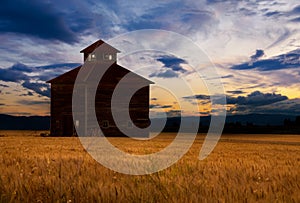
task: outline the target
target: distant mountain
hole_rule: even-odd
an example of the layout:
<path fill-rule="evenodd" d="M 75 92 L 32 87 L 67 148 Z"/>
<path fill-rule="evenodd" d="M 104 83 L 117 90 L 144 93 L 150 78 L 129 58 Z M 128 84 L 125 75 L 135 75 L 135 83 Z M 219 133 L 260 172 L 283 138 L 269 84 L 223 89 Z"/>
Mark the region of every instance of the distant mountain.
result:
<path fill-rule="evenodd" d="M 228 115 L 226 118 L 226 122 L 227 124 L 234 123 L 239 123 L 242 125 L 251 125 L 249 124 L 260 126 L 280 126 L 284 125 L 284 120 L 287 119 L 294 121 L 296 118 L 296 116 L 286 115 L 274 114 L 276 115 L 266 114 L 250 114 L 246 115 Z M 200 122 L 202 126 L 207 126 L 210 124 L 211 116 L 202 116 L 204 117 L 200 117 Z M 167 125 L 171 125 L 173 122 L 174 126 L 177 123 L 181 124 L 180 123 L 181 118 L 179 117 L 171 117 L 173 118 L 168 118 Z M 199 117 L 194 117 L 190 116 L 192 117 L 184 117 L 186 118 L 188 122 L 194 122 L 199 119 L 197 118 Z M 157 118 L 153 120 L 156 122 L 159 122 L 160 118 Z"/>
<path fill-rule="evenodd" d="M 263 133 L 299 133 L 300 130 L 298 126 L 295 121 L 297 116 L 284 115 L 252 114 L 247 115 L 227 115 L 224 128 L 223 133 Z M 166 124 L 163 131 L 168 132 L 178 132 L 181 121 L 181 117 L 173 117 L 167 119 Z M 199 132 L 203 133 L 207 132 L 211 121 L 211 116 L 205 116 L 200 118 Z M 196 124 L 198 117 L 185 117 L 187 123 Z M 193 132 L 196 130 L 190 127 L 196 125 L 185 126 L 185 127 L 181 129 L 184 132 Z M 163 122 L 164 119 L 160 118 L 155 118 L 157 119 L 152 119 L 153 124 Z M 161 130 L 154 125 L 151 130 L 156 132 Z"/>
<path fill-rule="evenodd" d="M 257 114 L 250 114 L 248 115 L 230 115 L 226 117 L 226 126 L 231 126 L 231 128 L 242 126 L 285 126 L 284 120 L 295 121 L 296 117 L 289 115 L 279 115 Z M 2 114 L 0 114 L 0 130 L 50 130 L 50 116 L 13 116 Z M 178 126 L 180 126 L 180 122 L 181 118 L 179 117 L 171 117 L 173 118 L 168 118 L 166 123 L 165 130 L 169 130 L 174 131 L 178 130 Z M 200 117 L 200 126 L 209 126 L 211 118 L 210 116 Z M 185 117 L 189 123 L 196 122 L 198 118 L 196 117 Z M 151 121 L 158 124 L 164 120 L 160 118 L 156 118 Z"/>
<path fill-rule="evenodd" d="M 266 125 L 273 126 L 283 126 L 284 124 L 284 120 L 287 119 L 294 121 L 296 118 L 296 116 L 287 115 L 275 114 L 274 115 L 268 114 L 249 114 L 247 115 L 231 115 L 226 117 L 226 123 L 234 123 L 239 122 L 243 125 L 251 124 L 259 126 L 268 126 Z"/>
<path fill-rule="evenodd" d="M 0 114 L 0 130 L 49 130 L 50 128 L 50 117 L 48 116 L 13 116 L 2 114 Z"/>

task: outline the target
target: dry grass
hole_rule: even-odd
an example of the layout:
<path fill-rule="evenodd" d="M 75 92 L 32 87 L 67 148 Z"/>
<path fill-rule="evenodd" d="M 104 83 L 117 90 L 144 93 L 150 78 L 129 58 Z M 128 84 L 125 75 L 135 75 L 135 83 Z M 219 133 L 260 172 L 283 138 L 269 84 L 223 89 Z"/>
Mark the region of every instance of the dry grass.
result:
<path fill-rule="evenodd" d="M 199 136 L 190 150 L 183 158 L 170 168 L 151 175 L 139 176 L 133 176 L 116 173 L 102 166 L 92 159 L 85 151 L 77 138 L 59 138 L 37 137 L 40 132 L 10 131 L 0 131 L 0 187 L 0 202 L 300 202 L 300 136 L 294 135 L 246 135 L 224 136 L 213 152 L 207 159 L 200 162 L 197 158 L 204 136 Z M 126 151 L 139 154 L 152 152 L 164 147 L 171 141 L 174 135 L 166 134 L 152 141 L 142 142 L 134 141 L 124 138 L 110 138 L 111 142 Z"/>

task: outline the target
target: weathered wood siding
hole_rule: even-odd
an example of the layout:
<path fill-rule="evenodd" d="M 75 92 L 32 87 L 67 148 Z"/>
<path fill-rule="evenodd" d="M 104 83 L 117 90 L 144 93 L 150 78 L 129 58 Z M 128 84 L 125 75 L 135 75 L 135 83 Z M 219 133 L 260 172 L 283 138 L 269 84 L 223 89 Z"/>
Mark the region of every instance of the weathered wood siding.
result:
<path fill-rule="evenodd" d="M 56 136 L 75 136 L 76 132 L 74 127 L 72 115 L 72 96 L 74 85 L 74 83 L 80 67 L 51 81 L 51 135 Z M 117 127 L 114 121 L 111 111 L 111 99 L 116 86 L 123 77 L 130 71 L 114 63 L 107 71 L 102 78 L 99 84 L 95 100 L 95 109 L 99 125 L 105 136 L 125 136 Z M 134 94 L 130 102 L 129 109 L 129 113 L 133 123 L 135 126 L 142 128 L 148 127 L 149 123 L 149 85 L 142 88 Z M 139 83 L 139 80 L 147 80 L 137 75 L 133 75 L 128 83 L 126 83 L 126 88 L 132 88 Z M 124 121 L 124 124 L 130 124 L 130 121 Z M 88 126 L 88 128 L 93 128 L 92 126 Z M 82 112 L 84 114 L 84 107 Z M 107 122 L 109 126 L 106 126 Z"/>

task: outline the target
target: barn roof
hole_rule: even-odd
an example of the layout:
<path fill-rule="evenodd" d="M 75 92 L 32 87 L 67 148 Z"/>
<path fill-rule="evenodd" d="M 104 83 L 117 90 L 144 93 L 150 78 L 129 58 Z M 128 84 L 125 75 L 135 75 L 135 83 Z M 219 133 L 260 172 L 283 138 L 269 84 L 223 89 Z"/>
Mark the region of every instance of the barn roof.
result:
<path fill-rule="evenodd" d="M 47 82 L 47 83 L 66 84 L 70 84 L 75 82 L 77 75 L 79 71 L 82 66 L 80 66 L 67 72 L 59 76 L 48 81 Z M 104 48 L 107 50 L 114 52 L 120 52 L 120 51 L 108 44 L 102 40 L 98 40 L 89 46 L 79 52 L 84 53 L 91 53 L 98 47 L 102 45 L 106 46 Z M 110 66 L 111 69 L 111 67 L 115 69 L 115 71 L 120 71 L 124 73 L 128 73 L 131 72 L 131 71 L 121 66 L 116 63 L 115 63 Z M 147 81 L 149 84 L 153 84 L 155 83 L 151 81 L 133 72 L 132 72 L 134 76 L 135 76 L 142 79 Z"/>
<path fill-rule="evenodd" d="M 48 83 L 67 83 L 74 82 L 81 67 L 82 67 L 81 65 L 69 71 L 50 80 L 46 81 Z"/>
<path fill-rule="evenodd" d="M 48 81 L 47 82 L 47 83 L 60 84 L 72 84 L 75 82 L 77 75 L 79 71 L 82 66 L 80 66 L 67 72 L 59 76 Z M 154 84 L 154 82 L 147 79 L 142 76 L 131 71 L 115 63 L 109 67 L 115 69 L 115 71 L 121 71 L 125 73 L 128 73 L 130 72 L 134 75 L 132 76 L 136 76 L 136 77 L 146 81 L 150 84 Z M 113 78 L 113 75 L 112 76 Z"/>
<path fill-rule="evenodd" d="M 102 45 L 106 45 L 105 46 L 106 49 L 111 51 L 112 52 L 120 52 L 119 50 L 113 47 L 102 40 L 100 39 L 89 46 L 80 51 L 80 53 L 91 53 L 98 47 Z"/>

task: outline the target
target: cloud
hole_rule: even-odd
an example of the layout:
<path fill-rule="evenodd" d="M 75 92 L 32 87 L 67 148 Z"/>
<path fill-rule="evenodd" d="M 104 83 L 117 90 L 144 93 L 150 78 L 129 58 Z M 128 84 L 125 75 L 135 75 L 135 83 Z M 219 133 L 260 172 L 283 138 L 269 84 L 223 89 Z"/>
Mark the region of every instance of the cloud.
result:
<path fill-rule="evenodd" d="M 226 98 L 227 104 L 232 108 L 228 111 L 230 112 L 234 112 L 238 114 L 249 113 L 253 113 L 256 109 L 261 108 L 263 108 L 270 105 L 274 105 L 279 102 L 289 101 L 288 97 L 285 96 L 280 94 L 272 93 L 263 93 L 259 91 L 255 91 L 245 96 L 241 96 L 235 97 L 227 95 Z M 210 95 L 198 94 L 199 95 L 194 95 L 183 97 L 185 99 L 191 102 L 193 101 L 190 99 L 198 99 L 198 102 L 201 102 L 201 104 L 206 104 L 210 102 Z M 228 93 L 235 94 L 239 94 L 244 93 L 244 92 L 237 90 L 235 91 L 227 91 Z M 214 100 L 215 104 L 222 104 L 222 102 L 218 100 L 218 96 L 216 95 Z M 194 105 L 198 105 L 197 103 L 193 103 Z"/>
<path fill-rule="evenodd" d="M 296 23 L 300 22 L 300 17 L 296 17 L 298 18 L 294 18 L 289 21 L 294 22 Z"/>
<path fill-rule="evenodd" d="M 35 0 L 29 1 L 18 0 L 14 1 L 5 0 L 1 2 L 0 13 L 0 33 L 17 33 L 32 36 L 43 39 L 50 40 L 56 40 L 68 43 L 73 43 L 78 41 L 78 37 L 67 25 L 62 17 L 61 13 L 58 12 L 53 5 L 48 2 Z"/>
<path fill-rule="evenodd" d="M 184 99 L 193 105 L 199 105 L 197 104 L 205 105 L 210 103 L 211 101 L 210 99 L 212 98 L 208 95 L 200 94 L 196 94 L 198 95 L 194 95 L 182 97 Z M 195 101 L 196 99 L 197 101 L 197 102 Z"/>
<path fill-rule="evenodd" d="M 17 63 L 15 64 L 10 68 L 12 71 L 16 71 L 25 72 L 29 73 L 33 71 L 33 68 L 31 68 L 21 63 Z"/>
<path fill-rule="evenodd" d="M 34 91 L 35 92 L 43 96 L 50 97 L 50 89 L 48 84 L 44 83 L 40 83 L 34 82 L 26 81 L 21 85 L 25 88 L 27 88 Z"/>
<path fill-rule="evenodd" d="M 227 96 L 227 104 L 245 105 L 252 106 L 260 106 L 272 104 L 281 101 L 286 100 L 289 98 L 280 94 L 270 93 L 263 93 L 259 91 L 255 91 L 245 97 L 243 96 L 233 97 Z"/>
<path fill-rule="evenodd" d="M 23 100 L 19 100 L 18 103 L 24 105 L 39 105 L 48 104 L 46 105 L 50 104 L 50 101 L 37 101 Z"/>
<path fill-rule="evenodd" d="M 29 91 L 25 94 L 21 94 L 18 96 L 33 96 L 33 93 Z"/>
<path fill-rule="evenodd" d="M 196 95 L 195 95 L 183 97 L 185 99 L 193 99 L 206 100 L 210 100 L 210 96 L 208 95 L 198 94 Z"/>
<path fill-rule="evenodd" d="M 156 59 L 157 61 L 162 63 L 163 65 L 162 69 L 153 73 L 150 74 L 149 77 L 168 78 L 175 78 L 179 77 L 179 74 L 182 73 L 187 73 L 188 71 L 182 67 L 182 64 L 186 64 L 188 63 L 184 60 L 180 58 L 174 57 L 176 56 L 167 55 L 164 55 L 160 56 Z"/>
<path fill-rule="evenodd" d="M 170 117 L 180 117 L 181 115 L 181 110 L 171 110 L 167 112 L 167 116 Z"/>
<path fill-rule="evenodd" d="M 221 77 L 223 79 L 229 78 L 233 78 L 235 76 L 231 74 L 230 75 L 226 75 Z M 215 78 L 214 77 L 214 79 L 215 79 Z"/>
<path fill-rule="evenodd" d="M 161 109 L 171 108 L 174 106 L 170 105 L 162 105 L 156 104 L 152 104 L 148 107 L 152 109 L 155 108 L 163 108 Z"/>
<path fill-rule="evenodd" d="M 273 103 L 273 104 L 261 106 L 251 106 L 239 105 L 232 107 L 229 111 L 229 113 L 242 114 L 248 114 L 252 113 L 263 114 L 278 114 L 293 115 L 297 115 L 297 117 L 300 113 L 300 99 L 293 99 L 289 100 L 285 100 Z"/>
<path fill-rule="evenodd" d="M 264 71 L 279 70 L 284 69 L 299 68 L 300 66 L 300 49 L 296 49 L 286 54 L 279 55 L 269 59 L 259 60 L 250 63 L 248 62 L 232 66 L 231 69 L 240 70 L 257 69 L 255 70 Z"/>
<path fill-rule="evenodd" d="M 74 63 L 66 64 L 54 64 L 46 66 L 32 67 L 19 63 L 17 63 L 10 67 L 5 69 L 0 69 L 0 80 L 7 82 L 15 82 L 21 84 L 23 87 L 33 91 L 40 95 L 50 97 L 50 92 L 49 85 L 44 82 L 55 77 L 79 65 L 80 64 Z M 31 73 L 32 75 L 28 74 Z"/>
<path fill-rule="evenodd" d="M 300 5 L 299 5 L 295 7 L 289 12 L 291 13 L 289 14 L 296 15 L 300 14 Z"/>
<path fill-rule="evenodd" d="M 118 2 L 113 6 L 111 2 L 105 4 L 110 4 L 110 9 L 117 13 L 119 18 L 118 20 L 123 22 L 123 24 L 119 25 L 122 29 L 129 31 L 141 29 L 164 29 L 174 31 L 178 33 L 190 36 L 196 32 L 201 31 L 206 33 L 209 29 L 217 24 L 214 13 L 210 9 L 206 8 L 205 2 L 181 1 L 174 1 L 169 0 L 165 1 L 155 2 L 155 4 L 152 4 L 141 2 L 137 5 L 134 1 L 126 1 L 126 4 Z"/>
<path fill-rule="evenodd" d="M 184 73 L 188 71 L 183 68 L 182 68 L 181 64 L 186 64 L 188 63 L 184 60 L 183 59 L 168 55 L 163 55 L 165 56 L 161 56 L 157 58 L 157 61 L 161 62 L 162 64 L 163 62 L 164 67 L 168 68 L 176 72 L 180 72 Z"/>
<path fill-rule="evenodd" d="M 171 70 L 165 70 L 163 71 L 155 72 L 149 75 L 150 79 L 151 77 L 166 78 L 176 78 L 180 75 L 179 74 Z"/>
<path fill-rule="evenodd" d="M 227 93 L 234 94 L 242 94 L 246 92 L 239 90 L 234 90 L 232 91 L 226 91 Z"/>
<path fill-rule="evenodd" d="M 23 72 L 11 69 L 12 68 L 7 68 L 9 69 L 0 69 L 0 80 L 7 82 L 18 82 L 24 80 L 29 80 L 29 76 L 25 75 Z"/>
<path fill-rule="evenodd" d="M 0 84 L 0 87 L 5 87 L 3 88 L 8 87 L 10 87 L 8 85 Z"/>
<path fill-rule="evenodd" d="M 286 40 L 292 35 L 292 31 L 284 27 L 282 30 L 278 30 L 279 34 L 280 33 L 278 38 L 273 43 L 266 48 L 269 49 L 275 47 L 277 45 L 278 45 Z M 268 33 L 271 34 L 273 33 Z"/>
<path fill-rule="evenodd" d="M 264 15 L 268 17 L 274 16 L 277 16 L 281 15 L 281 12 L 275 11 L 270 11 L 272 12 L 268 12 Z"/>
<path fill-rule="evenodd" d="M 250 57 L 252 60 L 256 60 L 262 57 L 263 55 L 264 57 L 264 51 L 262 50 L 256 50 L 256 53 Z"/>

